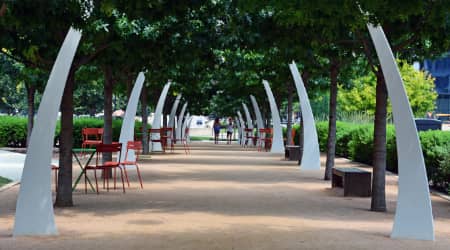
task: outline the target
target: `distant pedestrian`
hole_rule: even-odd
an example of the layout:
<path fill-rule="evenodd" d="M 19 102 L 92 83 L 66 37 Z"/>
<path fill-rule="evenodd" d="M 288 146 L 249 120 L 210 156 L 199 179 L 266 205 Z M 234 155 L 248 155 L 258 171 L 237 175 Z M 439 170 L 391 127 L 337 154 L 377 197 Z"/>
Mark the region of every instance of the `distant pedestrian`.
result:
<path fill-rule="evenodd" d="M 231 144 L 233 131 L 234 131 L 234 127 L 233 123 L 232 118 L 230 118 L 228 119 L 227 130 L 227 144 Z"/>
<path fill-rule="evenodd" d="M 221 127 L 221 125 L 219 121 L 219 118 L 216 118 L 213 125 L 214 139 L 214 143 L 217 144 L 218 144 L 220 131 Z"/>

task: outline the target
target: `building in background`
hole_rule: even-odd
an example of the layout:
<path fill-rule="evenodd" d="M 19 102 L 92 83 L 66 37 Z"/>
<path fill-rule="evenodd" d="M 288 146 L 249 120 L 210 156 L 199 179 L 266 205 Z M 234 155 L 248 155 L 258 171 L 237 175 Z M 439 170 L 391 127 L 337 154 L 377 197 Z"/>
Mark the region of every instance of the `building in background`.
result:
<path fill-rule="evenodd" d="M 435 84 L 438 95 L 436 102 L 436 113 L 437 117 L 443 120 L 450 120 L 450 51 L 446 56 L 440 59 L 434 60 L 425 60 L 424 62 L 423 69 L 429 72 L 435 79 Z"/>

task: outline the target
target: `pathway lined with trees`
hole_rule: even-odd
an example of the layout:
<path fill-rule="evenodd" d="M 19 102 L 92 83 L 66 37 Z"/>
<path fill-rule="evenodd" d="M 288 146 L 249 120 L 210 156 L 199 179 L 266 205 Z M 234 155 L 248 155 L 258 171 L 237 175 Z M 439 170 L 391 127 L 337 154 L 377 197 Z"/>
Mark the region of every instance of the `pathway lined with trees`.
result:
<path fill-rule="evenodd" d="M 447 201 L 433 195 L 432 199 L 436 228 L 436 241 L 410 241 L 390 239 L 397 189 L 397 177 L 388 173 L 386 191 L 388 213 L 374 213 L 369 211 L 370 198 L 342 197 L 342 189 L 331 189 L 330 183 L 322 180 L 322 171 L 299 171 L 296 162 L 282 161 L 281 156 L 257 151 L 253 148 L 244 150 L 236 144 L 231 145 L 193 142 L 191 155 L 185 155 L 180 147 L 175 154 L 155 154 L 141 161 L 141 171 L 144 181 L 144 189 L 140 189 L 135 171 L 130 171 L 131 186 L 124 195 L 120 189 L 108 193 L 102 189 L 100 195 L 91 192 L 85 195 L 83 185 L 79 185 L 74 194 L 75 207 L 54 210 L 60 236 L 49 238 L 29 237 L 13 238 L 9 236 L 12 229 L 16 197 L 18 190 L 17 186 L 0 193 L 2 215 L 0 219 L 0 244 L 2 250 L 19 249 L 145 249 L 268 249 L 449 249 L 450 220 Z M 341 158 L 336 158 L 337 166 L 356 166 L 370 168 Z M 326 156 L 322 154 L 322 167 Z"/>
<path fill-rule="evenodd" d="M 373 193 L 370 208 L 374 211 L 386 211 L 385 173 L 387 157 L 387 120 L 389 113 L 385 81 L 366 28 L 367 22 L 381 25 L 385 30 L 394 52 L 402 64 L 442 55 L 449 47 L 448 31 L 449 25 L 448 16 L 450 5 L 449 1 L 412 1 L 405 5 L 396 1 L 380 2 L 368 0 L 321 3 L 314 1 L 287 2 L 273 1 L 204 1 L 174 5 L 172 1 L 19 1 L 2 3 L 0 9 L 0 42 L 2 70 L 1 82 L 10 84 L 1 86 L 2 108 L 12 113 L 16 112 L 17 105 L 26 106 L 28 117 L 28 133 L 32 127 L 36 92 L 42 91 L 44 82 L 67 29 L 72 26 L 83 30 L 83 38 L 69 74 L 61 107 L 61 124 L 59 166 L 60 181 L 55 206 L 70 207 L 74 205 L 71 189 L 72 173 L 71 151 L 74 138 L 73 114 L 77 112 L 91 113 L 98 106 L 104 111 L 104 141 L 109 144 L 113 139 L 112 111 L 114 95 L 128 96 L 137 72 L 145 70 L 147 82 L 142 95 L 141 112 L 144 120 L 166 81 L 171 78 L 174 83 L 167 102 L 172 102 L 177 93 L 183 93 L 184 100 L 189 100 L 191 112 L 216 114 L 225 116 L 234 115 L 236 106 L 253 94 L 258 98 L 264 96 L 260 81 L 265 78 L 271 83 L 278 107 L 287 102 L 287 110 L 292 110 L 292 81 L 286 64 L 292 60 L 297 61 L 311 99 L 330 101 L 329 108 L 321 111 L 329 116 L 326 169 L 323 179 L 329 179 L 336 151 L 336 123 L 339 105 L 344 111 L 347 99 L 355 99 L 352 91 L 359 88 L 377 96 L 368 104 L 361 104 L 367 113 L 374 114 L 373 145 Z M 431 108 L 433 93 L 417 98 L 416 106 Z M 425 86 L 424 92 L 430 92 L 428 79 L 423 76 L 419 80 L 409 79 L 413 86 Z M 26 104 L 15 96 L 7 94 L 16 90 L 26 97 Z M 80 109 L 79 103 L 90 105 L 92 110 Z M 450 147 L 447 143 L 442 150 L 449 153 Z M 261 110 L 267 118 L 267 107 Z M 415 110 L 418 116 L 426 110 Z M 94 93 L 85 93 L 85 89 L 92 89 Z M 350 88 L 348 93 L 341 93 Z"/>

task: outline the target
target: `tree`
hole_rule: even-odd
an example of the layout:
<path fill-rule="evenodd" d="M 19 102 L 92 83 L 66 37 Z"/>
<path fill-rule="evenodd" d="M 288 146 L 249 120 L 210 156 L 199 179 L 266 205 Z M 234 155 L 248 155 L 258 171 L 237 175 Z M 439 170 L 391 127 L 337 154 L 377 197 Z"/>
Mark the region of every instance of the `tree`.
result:
<path fill-rule="evenodd" d="M 415 70 L 412 65 L 403 60 L 398 60 L 399 69 L 403 79 L 411 106 L 413 112 L 416 117 L 421 117 L 425 116 L 426 112 L 434 110 L 437 94 L 434 88 L 434 82 L 432 78 L 423 71 Z M 355 79 L 354 78 L 352 88 L 348 89 L 340 85 L 339 98 L 339 109 L 348 112 L 363 111 L 370 115 L 374 115 L 375 105 L 375 97 L 371 94 L 375 92 L 376 84 L 376 79 L 373 73 L 369 72 L 369 74 Z M 391 109 L 388 105 L 388 116 L 391 116 Z"/>

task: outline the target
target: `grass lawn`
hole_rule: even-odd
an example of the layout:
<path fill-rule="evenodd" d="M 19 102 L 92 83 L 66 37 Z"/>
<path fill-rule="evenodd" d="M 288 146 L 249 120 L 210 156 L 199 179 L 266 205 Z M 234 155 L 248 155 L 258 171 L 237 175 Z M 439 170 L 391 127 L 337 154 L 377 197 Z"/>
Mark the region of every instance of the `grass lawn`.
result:
<path fill-rule="evenodd" d="M 11 182 L 12 181 L 8 179 L 0 176 L 0 187 L 1 187 L 6 184 Z"/>

